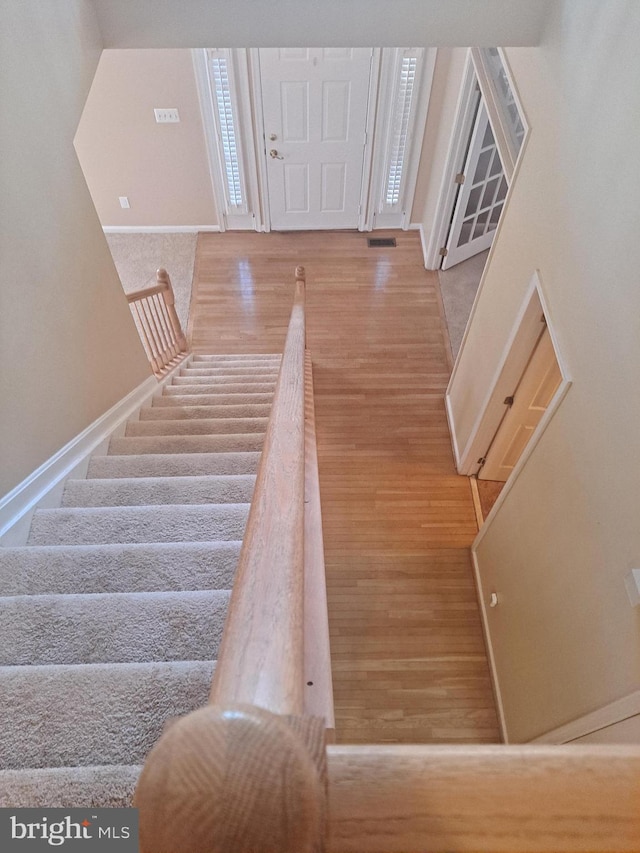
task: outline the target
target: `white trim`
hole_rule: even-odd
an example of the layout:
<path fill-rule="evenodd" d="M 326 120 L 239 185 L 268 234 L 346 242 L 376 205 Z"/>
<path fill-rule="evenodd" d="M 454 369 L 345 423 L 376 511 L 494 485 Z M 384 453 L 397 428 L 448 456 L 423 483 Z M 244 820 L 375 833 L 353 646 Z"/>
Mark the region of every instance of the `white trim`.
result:
<path fill-rule="evenodd" d="M 553 744 L 564 744 L 610 727 L 640 714 L 640 689 L 598 709 L 533 739 L 530 743 Z"/>
<path fill-rule="evenodd" d="M 455 421 L 450 397 L 447 393 L 445 396 L 445 408 L 448 424 L 456 469 L 460 470 L 460 459 L 461 459 L 459 446 L 457 440 Z"/>
<path fill-rule="evenodd" d="M 403 202 L 403 214 L 401 227 L 405 230 L 409 230 L 415 196 L 420 160 L 423 148 L 428 110 L 431 94 L 437 54 L 437 48 L 427 48 L 423 54 L 419 73 L 420 77 L 416 93 L 417 104 L 412 131 L 410 135 L 410 151 L 407 159 L 405 192 Z"/>
<path fill-rule="evenodd" d="M 422 253 L 423 257 L 423 261 L 426 269 L 427 248 L 427 244 L 426 233 L 424 228 L 424 224 L 421 222 L 417 223 L 413 222 L 408 225 L 408 230 L 413 231 L 419 231 L 420 235 Z"/>
<path fill-rule="evenodd" d="M 373 231 L 374 208 L 375 210 L 374 195 L 372 190 L 374 169 L 374 147 L 379 100 L 378 96 L 382 59 L 382 48 L 373 48 L 370 66 L 370 70 L 367 113 L 365 128 L 366 139 L 363 155 L 363 160 L 358 231 Z"/>
<path fill-rule="evenodd" d="M 252 185 L 257 193 L 255 206 L 256 220 L 256 229 L 265 232 L 271 232 L 271 227 L 267 173 L 266 150 L 262 95 L 262 89 L 259 48 L 249 48 L 248 54 L 249 78 L 248 82 L 252 116 L 253 137 L 252 145 L 255 173 L 252 177 Z"/>
<path fill-rule="evenodd" d="M 191 51 L 198 97 L 205 141 L 213 201 L 219 223 L 218 230 L 222 232 L 226 230 L 226 224 L 223 207 L 219 201 L 225 198 L 224 189 L 221 182 L 220 165 L 217 149 L 213 142 L 216 137 L 216 128 L 213 110 L 213 96 L 208 69 L 206 49 L 198 48 Z"/>
<path fill-rule="evenodd" d="M 176 371 L 185 366 L 187 359 L 183 360 L 159 382 L 154 376 L 150 376 L 47 460 L 0 500 L 0 547 L 19 546 L 26 543 L 33 513 L 38 506 L 54 507 L 59 505 L 65 479 L 72 474 L 77 477 L 83 477 L 86 473 L 89 456 L 108 440 L 117 429 L 124 429 L 124 423 L 135 414 L 138 409 L 151 399 Z"/>
<path fill-rule="evenodd" d="M 501 736 L 503 743 L 509 743 L 501 691 L 497 671 L 494 651 L 490 634 L 484 595 L 477 556 L 473 548 L 471 554 L 481 619 L 490 672 Z"/>
<path fill-rule="evenodd" d="M 384 209 L 384 191 L 391 138 L 397 75 L 403 56 L 403 51 L 412 48 L 382 48 L 380 58 L 377 106 L 373 133 L 374 141 L 369 194 L 366 219 L 366 230 L 389 228 L 408 229 L 415 195 L 420 158 L 422 151 L 429 102 L 435 66 L 436 49 L 420 48 L 417 60 L 415 87 L 408 132 L 409 149 L 406 161 L 406 167 L 402 180 L 401 198 L 391 211 Z"/>
<path fill-rule="evenodd" d="M 202 225 L 176 226 L 108 226 L 104 225 L 102 229 L 104 233 L 187 233 L 210 232 L 219 232 L 223 230 L 220 226 Z"/>
<path fill-rule="evenodd" d="M 258 160 L 263 137 L 258 132 L 258 128 L 255 124 L 254 91 L 252 76 L 253 66 L 251 51 L 247 49 L 231 49 L 232 62 L 235 74 L 236 98 L 238 112 L 237 119 L 237 130 L 240 138 L 245 189 L 248 211 L 242 225 L 240 216 L 228 214 L 228 221 L 235 220 L 235 227 L 247 230 L 263 231 L 260 176 Z"/>
<path fill-rule="evenodd" d="M 456 115 L 443 171 L 442 180 L 426 255 L 425 265 L 427 269 L 438 270 L 441 262 L 440 249 L 445 246 L 458 186 L 455 182 L 455 177 L 462 170 L 467 143 L 473 120 L 476 97 L 475 87 L 476 81 L 475 72 L 470 52 L 468 50 L 463 74 L 463 78 L 456 109 Z"/>

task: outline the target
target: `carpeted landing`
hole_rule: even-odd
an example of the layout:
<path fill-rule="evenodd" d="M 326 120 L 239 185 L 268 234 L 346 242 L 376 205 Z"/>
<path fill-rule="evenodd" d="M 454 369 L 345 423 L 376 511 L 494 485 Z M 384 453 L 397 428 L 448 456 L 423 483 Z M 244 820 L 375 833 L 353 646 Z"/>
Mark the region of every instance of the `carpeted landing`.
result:
<path fill-rule="evenodd" d="M 168 720 L 206 704 L 249 507 L 280 360 L 278 355 L 193 356 L 157 397 L 127 424 L 124 436 L 111 439 L 108 454 L 92 457 L 85 480 L 67 480 L 60 508 L 36 510 L 26 547 L 0 549 L 0 807 L 129 806 L 141 765 Z"/>

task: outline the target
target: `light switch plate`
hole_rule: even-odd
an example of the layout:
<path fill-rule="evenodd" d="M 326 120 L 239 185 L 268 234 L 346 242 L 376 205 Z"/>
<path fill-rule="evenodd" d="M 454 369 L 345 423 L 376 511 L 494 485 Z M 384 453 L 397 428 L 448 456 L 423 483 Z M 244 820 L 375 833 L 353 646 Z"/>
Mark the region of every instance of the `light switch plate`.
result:
<path fill-rule="evenodd" d="M 174 108 L 154 108 L 155 119 L 157 123 L 175 123 L 180 122 L 178 110 Z"/>
<path fill-rule="evenodd" d="M 119 197 L 119 201 L 121 208 L 125 209 L 129 209 L 130 205 L 128 197 L 124 196 L 123 197 Z"/>
<path fill-rule="evenodd" d="M 640 604 L 640 569 L 632 569 L 625 577 L 625 584 L 629 600 L 632 606 L 636 606 Z"/>

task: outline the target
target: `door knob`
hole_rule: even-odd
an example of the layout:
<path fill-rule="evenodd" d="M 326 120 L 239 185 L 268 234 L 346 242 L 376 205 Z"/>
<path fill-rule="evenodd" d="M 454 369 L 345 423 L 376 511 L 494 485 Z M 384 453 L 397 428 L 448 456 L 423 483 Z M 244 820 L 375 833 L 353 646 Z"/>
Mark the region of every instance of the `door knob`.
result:
<path fill-rule="evenodd" d="M 285 158 L 281 155 L 280 155 L 276 149 L 271 149 L 269 153 L 271 158 L 274 159 L 279 159 L 281 160 Z"/>
<path fill-rule="evenodd" d="M 277 140 L 277 134 L 273 133 L 272 132 L 269 136 L 269 138 L 272 142 L 273 141 Z"/>

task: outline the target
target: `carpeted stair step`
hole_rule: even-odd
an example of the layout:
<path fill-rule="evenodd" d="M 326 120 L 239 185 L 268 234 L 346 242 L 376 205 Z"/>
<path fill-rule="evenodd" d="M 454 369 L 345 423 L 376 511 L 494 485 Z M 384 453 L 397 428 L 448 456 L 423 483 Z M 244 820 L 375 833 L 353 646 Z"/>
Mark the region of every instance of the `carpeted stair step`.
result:
<path fill-rule="evenodd" d="M 168 505 L 145 507 L 117 507 L 54 509 L 37 510 L 34 514 L 27 545 L 104 544 L 113 543 L 206 541 L 214 539 L 227 540 L 242 539 L 250 505 L 243 503 L 239 504 L 181 505 Z"/>
<path fill-rule="evenodd" d="M 241 546 L 241 540 L 224 541 L 87 545 L 81 546 L 36 546 L 0 548 L 0 592 L 1 596 L 94 593 L 228 589 L 232 586 Z"/>
<path fill-rule="evenodd" d="M 190 712 L 207 703 L 214 661 L 181 661 L 171 662 L 0 667 L 0 767 L 7 769 L 94 765 L 141 764 L 170 719 Z"/>
<path fill-rule="evenodd" d="M 61 502 L 62 507 L 133 506 L 138 505 L 232 503 L 249 503 L 252 498 L 255 482 L 255 475 L 214 475 L 195 477 L 167 477 L 67 480 Z"/>
<path fill-rule="evenodd" d="M 269 419 L 271 404 L 254 404 L 230 405 L 197 405 L 169 407 L 147 407 L 140 409 L 139 416 L 141 421 L 178 419 L 182 420 L 201 419 L 235 419 L 260 418 Z"/>
<path fill-rule="evenodd" d="M 256 354 L 246 354 L 194 354 L 191 359 L 190 364 L 199 363 L 203 362 L 213 364 L 221 363 L 238 362 L 246 363 L 251 362 L 261 363 L 268 362 L 280 362 L 282 357 L 280 353 Z"/>
<path fill-rule="evenodd" d="M 154 454 L 220 453 L 262 451 L 264 433 L 246 433 L 242 434 L 230 433 L 232 434 L 210 435 L 130 436 L 112 438 L 109 445 L 109 454 L 118 455 L 137 455 L 149 453 Z"/>
<path fill-rule="evenodd" d="M 127 424 L 125 436 L 191 435 L 211 435 L 260 433 L 264 434 L 269 418 L 201 418 L 197 419 L 175 420 L 131 421 Z"/>
<path fill-rule="evenodd" d="M 0 770 L 0 808 L 95 808 L 99 807 L 128 808 L 132 806 L 133 796 L 143 765 L 116 765 L 90 766 L 84 767 L 69 767 L 16 770 Z"/>
<path fill-rule="evenodd" d="M 230 590 L 211 591 L 17 596 L 0 598 L 0 666 L 105 663 L 119 663 L 179 660 L 216 660 L 227 612 Z"/>
<path fill-rule="evenodd" d="M 180 407 L 185 408 L 208 406 L 218 407 L 225 406 L 266 405 L 270 411 L 273 393 L 252 393 L 248 394 L 234 393 L 215 393 L 211 394 L 155 396 L 152 400 L 152 408 L 160 408 Z"/>
<path fill-rule="evenodd" d="M 189 366 L 180 369 L 178 377 L 210 377 L 212 382 L 216 382 L 219 377 L 240 377 L 237 381 L 241 381 L 245 378 L 255 377 L 259 381 L 258 377 L 265 377 L 265 381 L 269 381 L 276 378 L 279 370 L 279 365 L 271 366 L 239 366 L 235 365 L 215 366 Z"/>
<path fill-rule="evenodd" d="M 260 459 L 260 451 L 248 452 L 168 454 L 118 455 L 94 456 L 90 461 L 86 478 L 114 478 L 194 476 L 219 475 L 252 474 L 257 472 Z"/>
<path fill-rule="evenodd" d="M 167 396 L 180 395 L 180 396 L 193 395 L 232 394 L 246 395 L 251 394 L 268 394 L 273 395 L 275 388 L 275 382 L 253 382 L 213 383 L 209 380 L 199 383 L 187 378 L 187 383 L 178 382 L 174 384 L 165 386 L 163 394 Z"/>

